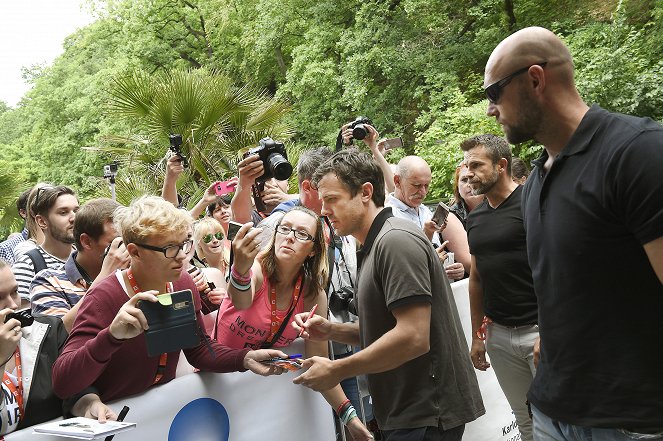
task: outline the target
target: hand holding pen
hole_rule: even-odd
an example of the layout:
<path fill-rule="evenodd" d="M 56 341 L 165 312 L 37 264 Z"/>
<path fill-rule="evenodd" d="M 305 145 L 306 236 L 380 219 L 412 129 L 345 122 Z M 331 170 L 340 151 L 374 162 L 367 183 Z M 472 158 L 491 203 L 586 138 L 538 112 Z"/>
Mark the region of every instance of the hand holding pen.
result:
<path fill-rule="evenodd" d="M 118 416 L 116 421 L 121 422 L 123 421 L 127 414 L 130 409 L 128 406 L 124 406 L 118 415 Z M 114 435 L 110 435 L 103 440 L 106 441 L 111 441 L 114 437 Z"/>
<path fill-rule="evenodd" d="M 327 320 L 319 315 L 315 315 L 315 311 L 317 308 L 317 303 L 310 312 L 301 313 L 294 316 L 294 320 L 292 326 L 298 331 L 298 335 L 306 339 L 317 341 L 328 341 L 331 334 L 331 323 Z"/>

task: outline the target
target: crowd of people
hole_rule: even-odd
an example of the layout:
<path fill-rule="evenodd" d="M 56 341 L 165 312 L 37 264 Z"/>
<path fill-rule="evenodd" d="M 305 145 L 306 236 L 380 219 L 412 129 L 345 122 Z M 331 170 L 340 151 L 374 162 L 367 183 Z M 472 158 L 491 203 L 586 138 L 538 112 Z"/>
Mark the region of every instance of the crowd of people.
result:
<path fill-rule="evenodd" d="M 423 157 L 409 156 L 389 165 L 376 128 L 364 123 L 363 143 L 370 153 L 351 146 L 356 135 L 352 124 L 341 125 L 336 152 L 324 147 L 303 151 L 296 166 L 298 194 L 288 194 L 287 180 L 278 179 L 260 154 L 249 154 L 238 163 L 237 176 L 225 183 L 235 191 L 219 196 L 214 182 L 190 211 L 181 207 L 176 185 L 184 164 L 176 153 L 168 158 L 161 196 L 145 195 L 124 206 L 104 197 L 80 204 L 75 191 L 67 186 L 37 183 L 16 200 L 25 228 L 0 244 L 0 354 L 4 371 L 0 435 L 63 415 L 109 420 L 118 418 L 106 403 L 173 380 L 181 353 L 197 370 L 217 372 L 249 371 L 262 376 L 282 374 L 284 367 L 263 361 L 287 356 L 282 350 L 298 338 L 305 339 L 302 367 L 292 382 L 320 392 L 336 414 L 337 434 L 356 440 L 462 440 L 465 425 L 486 413 L 475 371 L 492 368 L 517 421 L 522 440 L 557 441 L 663 439 L 663 385 L 649 340 L 657 333 L 657 314 L 663 307 L 663 189 L 657 173 L 663 169 L 663 127 L 651 120 L 612 113 L 584 103 L 575 88 L 572 57 L 563 42 L 549 30 L 533 27 L 518 31 L 499 43 L 487 61 L 484 80 L 489 116 L 495 117 L 507 136 L 477 134 L 457 146 L 465 157 L 455 169 L 454 194 L 446 217 L 438 217 L 424 204 L 434 175 Z M 148 355 L 148 320 L 139 302 L 162 302 L 165 295 L 190 291 L 198 343 L 175 351 Z M 472 342 L 468 348 L 451 287 L 453 282 L 468 278 Z M 510 144 L 533 140 L 545 147 L 530 176 L 527 164 L 512 155 Z M 228 237 L 234 222 L 239 229 Z"/>

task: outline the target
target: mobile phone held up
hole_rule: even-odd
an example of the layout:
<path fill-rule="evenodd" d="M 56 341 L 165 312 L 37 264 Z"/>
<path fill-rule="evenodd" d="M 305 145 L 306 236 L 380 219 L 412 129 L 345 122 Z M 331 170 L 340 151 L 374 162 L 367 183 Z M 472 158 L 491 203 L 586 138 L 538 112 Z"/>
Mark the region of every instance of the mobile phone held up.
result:
<path fill-rule="evenodd" d="M 244 225 L 234 221 L 229 221 L 228 231 L 227 232 L 227 236 L 228 240 L 232 241 L 235 237 L 240 228 Z"/>
<path fill-rule="evenodd" d="M 396 138 L 385 139 L 383 144 L 386 151 L 394 149 L 403 147 L 403 142 L 401 136 Z"/>
<path fill-rule="evenodd" d="M 440 201 L 433 216 L 431 220 L 437 224 L 438 226 L 442 226 L 447 219 L 448 215 L 449 215 L 450 209 L 447 205 Z"/>
<path fill-rule="evenodd" d="M 217 181 L 214 187 L 216 195 L 220 197 L 226 195 L 235 191 L 236 182 L 224 181 L 226 182 Z"/>

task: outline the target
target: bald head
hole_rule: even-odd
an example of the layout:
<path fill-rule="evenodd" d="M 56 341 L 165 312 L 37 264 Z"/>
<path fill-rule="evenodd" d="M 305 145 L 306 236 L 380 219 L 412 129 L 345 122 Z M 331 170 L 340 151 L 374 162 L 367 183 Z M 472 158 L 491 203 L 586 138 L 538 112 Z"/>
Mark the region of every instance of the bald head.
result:
<path fill-rule="evenodd" d="M 417 156 L 407 156 L 398 163 L 397 170 L 394 176 L 395 189 L 394 196 L 410 207 L 417 208 L 424 201 L 429 189 L 430 184 L 432 177 L 431 169 L 425 160 Z"/>
<path fill-rule="evenodd" d="M 484 80 L 484 87 L 496 82 L 515 71 L 524 67 L 545 62 L 547 68 L 555 67 L 556 76 L 559 81 L 573 86 L 573 66 L 571 54 L 562 41 L 553 33 L 545 28 L 537 27 L 528 27 L 517 32 L 504 39 L 493 51 L 486 65 Z"/>

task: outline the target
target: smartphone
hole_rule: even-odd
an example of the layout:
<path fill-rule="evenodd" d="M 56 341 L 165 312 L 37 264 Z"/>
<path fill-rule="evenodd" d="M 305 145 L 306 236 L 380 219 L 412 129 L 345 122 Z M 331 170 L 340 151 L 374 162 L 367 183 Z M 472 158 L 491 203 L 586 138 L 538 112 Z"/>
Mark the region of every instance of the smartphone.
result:
<path fill-rule="evenodd" d="M 278 366 L 286 369 L 291 371 L 295 371 L 301 369 L 302 365 L 301 354 L 296 354 L 283 358 L 279 357 L 265 360 L 261 361 L 261 363 Z"/>
<path fill-rule="evenodd" d="M 401 137 L 396 137 L 398 138 L 394 138 L 386 139 L 383 144 L 386 151 L 397 148 L 399 148 L 403 147 L 403 142 Z"/>
<path fill-rule="evenodd" d="M 442 226 L 446 220 L 449 214 L 450 209 L 447 205 L 440 201 L 433 216 L 431 220 L 437 224 L 438 226 Z"/>
<path fill-rule="evenodd" d="M 244 225 L 242 224 L 231 220 L 228 227 L 227 236 L 228 240 L 232 241 L 235 237 L 240 228 Z"/>
<path fill-rule="evenodd" d="M 215 192 L 217 196 L 224 196 L 235 191 L 236 183 L 237 182 L 224 181 L 226 182 L 217 181 L 215 184 Z"/>

